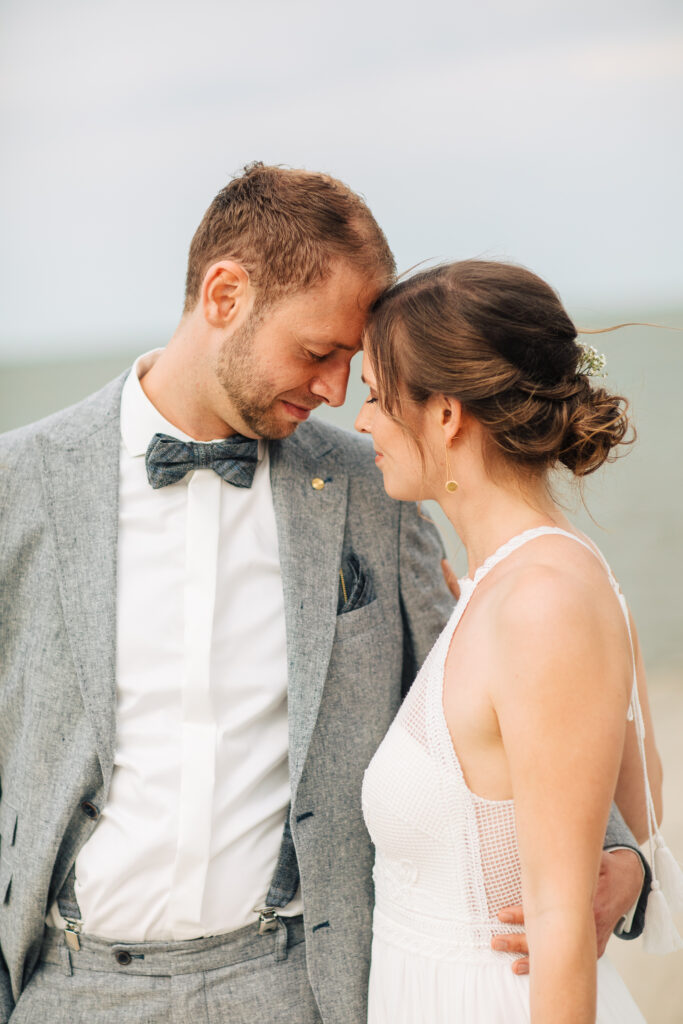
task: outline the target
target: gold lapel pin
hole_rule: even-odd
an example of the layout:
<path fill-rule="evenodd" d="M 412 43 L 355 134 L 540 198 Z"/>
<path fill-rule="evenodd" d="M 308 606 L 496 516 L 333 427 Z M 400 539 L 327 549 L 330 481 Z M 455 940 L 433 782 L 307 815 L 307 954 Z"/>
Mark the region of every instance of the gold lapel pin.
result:
<path fill-rule="evenodd" d="M 318 491 L 322 490 L 324 488 L 325 484 L 324 480 L 318 477 L 316 477 L 311 480 L 311 484 L 314 489 Z"/>

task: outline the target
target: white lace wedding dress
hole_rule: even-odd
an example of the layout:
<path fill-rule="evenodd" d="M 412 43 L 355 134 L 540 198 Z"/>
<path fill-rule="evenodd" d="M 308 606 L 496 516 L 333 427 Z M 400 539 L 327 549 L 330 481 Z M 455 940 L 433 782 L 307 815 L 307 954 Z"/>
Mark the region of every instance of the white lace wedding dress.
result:
<path fill-rule="evenodd" d="M 556 528 L 538 528 L 512 539 L 483 564 L 472 580 L 461 580 L 461 597 L 366 772 L 363 785 L 363 807 L 366 823 L 376 848 L 375 879 L 376 898 L 369 993 L 369 1024 L 511 1024 L 529 1021 L 529 978 L 511 972 L 512 955 L 491 950 L 491 937 L 520 930 L 497 921 L 498 909 L 521 902 L 521 875 L 516 836 L 514 803 L 480 798 L 468 789 L 445 721 L 442 699 L 444 667 L 450 640 L 479 581 L 508 554 L 539 535 L 555 533 L 581 540 Z M 598 1024 L 634 1024 L 645 1021 L 616 970 L 605 956 L 598 963 Z M 610 580 L 624 604 L 611 573 Z"/>

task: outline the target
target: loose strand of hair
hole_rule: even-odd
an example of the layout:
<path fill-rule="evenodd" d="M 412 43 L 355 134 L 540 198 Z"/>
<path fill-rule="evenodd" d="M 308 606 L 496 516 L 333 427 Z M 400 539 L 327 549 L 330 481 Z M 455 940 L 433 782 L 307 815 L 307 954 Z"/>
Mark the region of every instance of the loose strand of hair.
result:
<path fill-rule="evenodd" d="M 588 335 L 592 335 L 608 333 L 628 327 L 633 327 L 637 326 L 648 327 L 664 330 L 679 331 L 683 331 L 682 327 L 660 324 L 649 322 L 626 322 L 603 328 L 596 328 L 576 327 L 577 334 Z"/>

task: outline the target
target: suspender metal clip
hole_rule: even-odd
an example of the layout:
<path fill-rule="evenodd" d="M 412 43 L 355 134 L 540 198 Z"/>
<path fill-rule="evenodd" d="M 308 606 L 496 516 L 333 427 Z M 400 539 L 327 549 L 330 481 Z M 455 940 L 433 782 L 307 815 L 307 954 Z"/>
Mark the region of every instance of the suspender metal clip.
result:
<path fill-rule="evenodd" d="M 70 918 L 65 918 L 65 927 L 64 932 L 66 945 L 71 950 L 76 952 L 80 950 L 80 942 L 79 935 L 81 931 L 81 921 Z"/>
<path fill-rule="evenodd" d="M 277 929 L 278 925 L 278 914 L 276 908 L 265 907 L 256 910 L 255 912 L 258 913 L 259 931 L 260 935 Z"/>

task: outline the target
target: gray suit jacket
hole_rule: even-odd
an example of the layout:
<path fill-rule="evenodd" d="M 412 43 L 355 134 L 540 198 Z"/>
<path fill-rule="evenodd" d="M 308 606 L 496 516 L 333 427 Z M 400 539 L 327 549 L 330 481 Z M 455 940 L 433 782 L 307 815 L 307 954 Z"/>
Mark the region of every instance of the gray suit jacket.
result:
<path fill-rule="evenodd" d="M 372 848 L 361 817 L 361 776 L 400 704 L 402 675 L 423 659 L 453 606 L 440 575 L 441 547 L 435 529 L 418 517 L 415 507 L 387 499 L 367 441 L 321 423 L 309 423 L 287 440 L 271 444 L 271 475 L 284 589 L 288 652 L 292 829 L 301 874 L 311 982 L 326 1022 L 363 1021 L 370 944 Z M 3 511 L 0 533 L 0 941 L 0 1021 L 4 1022 L 36 962 L 46 910 L 60 890 L 76 854 L 96 826 L 80 806 L 85 801 L 104 806 L 112 775 L 115 744 L 115 630 L 120 380 L 78 405 L 0 439 L 0 499 Z M 352 550 L 373 582 L 374 600 L 337 616 L 340 564 Z M 310 485 L 316 476 L 326 482 L 321 491 Z"/>
<path fill-rule="evenodd" d="M 308 423 L 287 440 L 271 444 L 271 480 L 278 530 L 287 627 L 292 823 L 304 901 L 309 977 L 326 1024 L 364 1022 L 371 932 L 373 851 L 361 817 L 361 776 L 400 704 L 401 686 L 425 656 L 453 606 L 440 574 L 441 546 L 434 528 L 418 516 L 416 507 L 387 499 L 366 440 L 319 423 Z M 0 1024 L 5 1024 L 37 961 L 46 911 L 57 896 L 78 852 L 96 825 L 82 803 L 105 805 L 112 775 L 115 744 L 115 628 L 121 378 L 78 405 L 0 438 L 0 875 Z M 372 601 L 338 615 L 339 567 L 350 551 L 358 556 L 372 582 Z M 612 842 L 634 843 L 627 833 L 613 835 Z M 316 476 L 326 481 L 322 491 L 310 486 Z"/>

